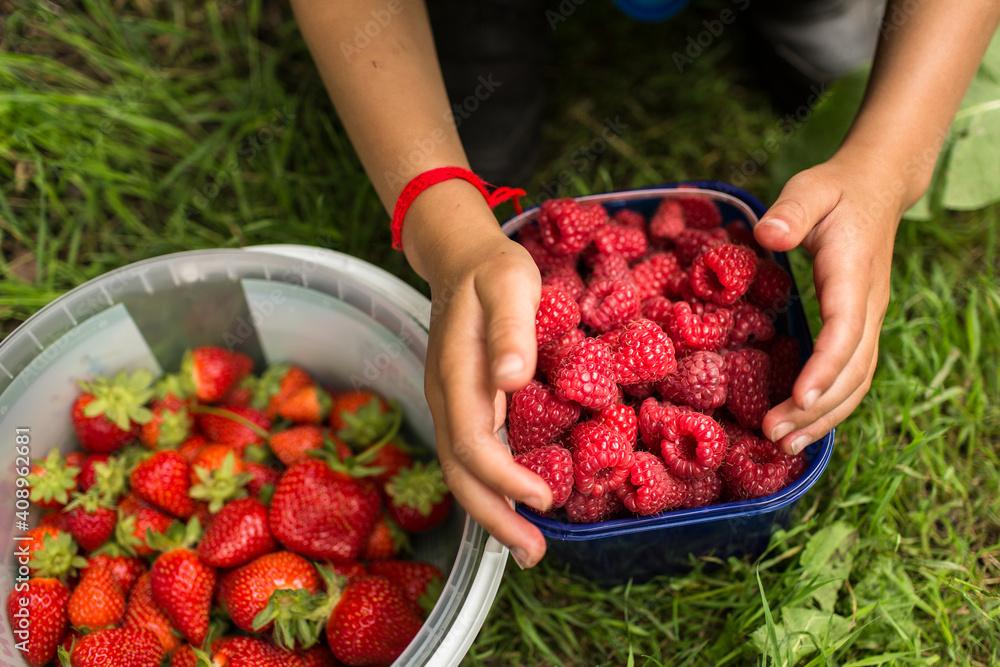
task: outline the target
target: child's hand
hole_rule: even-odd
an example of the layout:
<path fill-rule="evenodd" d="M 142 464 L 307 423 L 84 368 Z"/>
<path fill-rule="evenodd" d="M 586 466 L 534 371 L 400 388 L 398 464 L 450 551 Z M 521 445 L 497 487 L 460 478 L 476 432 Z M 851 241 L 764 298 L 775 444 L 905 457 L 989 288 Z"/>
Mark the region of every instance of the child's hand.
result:
<path fill-rule="evenodd" d="M 755 237 L 765 247 L 782 252 L 801 244 L 814 258 L 814 276 L 823 322 L 813 353 L 794 385 L 792 398 L 772 408 L 763 421 L 763 434 L 780 443 L 787 452 L 798 452 L 846 418 L 868 391 L 876 365 L 879 335 L 889 298 L 889 283 L 894 236 L 904 208 L 901 183 L 896 171 L 869 158 L 836 157 L 790 179 L 776 202 L 755 227 Z"/>
<path fill-rule="evenodd" d="M 505 393 L 524 387 L 534 375 L 536 357 L 535 316 L 540 296 L 540 275 L 531 257 L 521 245 L 505 237 L 479 195 L 473 191 L 478 200 L 465 216 L 456 217 L 446 238 L 425 251 L 413 251 L 432 289 L 432 314 L 425 375 L 425 391 L 434 421 L 439 457 L 451 492 L 473 519 L 509 548 L 521 567 L 532 567 L 545 553 L 545 541 L 539 530 L 512 510 L 508 497 L 543 510 L 551 504 L 551 490 L 540 477 L 517 464 L 495 435 L 506 419 Z M 426 203 L 441 193 L 429 191 L 418 200 L 423 210 L 414 210 L 413 215 L 433 212 L 434 218 L 448 217 L 451 209 Z M 468 219 L 489 216 L 487 224 L 467 223 Z M 412 241 L 404 235 L 404 248 Z M 441 185 L 441 191 L 456 185 Z"/>

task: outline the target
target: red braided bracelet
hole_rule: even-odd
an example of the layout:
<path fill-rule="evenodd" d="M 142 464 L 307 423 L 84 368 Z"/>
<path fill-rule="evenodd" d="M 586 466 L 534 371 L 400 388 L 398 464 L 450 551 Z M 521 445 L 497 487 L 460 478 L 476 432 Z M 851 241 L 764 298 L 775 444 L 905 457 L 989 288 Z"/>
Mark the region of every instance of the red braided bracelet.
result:
<path fill-rule="evenodd" d="M 402 250 L 401 232 L 404 218 L 412 202 L 427 188 L 444 181 L 456 178 L 466 180 L 477 188 L 486 200 L 491 209 L 503 202 L 512 199 L 516 211 L 521 214 L 522 210 L 518 197 L 527 194 L 524 190 L 505 187 L 496 187 L 486 182 L 470 170 L 457 167 L 440 167 L 423 172 L 412 179 L 401 192 L 395 206 L 391 224 L 392 238 L 392 248 Z M 487 188 L 493 188 L 492 194 Z"/>

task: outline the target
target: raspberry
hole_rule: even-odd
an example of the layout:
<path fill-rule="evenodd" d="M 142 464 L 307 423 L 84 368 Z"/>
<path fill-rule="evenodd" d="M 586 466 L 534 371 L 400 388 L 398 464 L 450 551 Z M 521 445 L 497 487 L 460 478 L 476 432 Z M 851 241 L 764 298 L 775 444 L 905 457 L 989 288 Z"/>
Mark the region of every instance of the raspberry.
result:
<path fill-rule="evenodd" d="M 568 352 L 573 346 L 586 338 L 586 334 L 580 329 L 572 329 L 555 341 L 538 349 L 537 362 L 537 369 L 543 373 L 551 381 L 554 372 Z"/>
<path fill-rule="evenodd" d="M 608 215 L 604 208 L 598 204 L 582 204 L 572 199 L 565 198 L 548 200 L 541 205 L 538 220 L 542 242 L 555 255 L 573 255 L 583 250 L 591 241 L 598 230 L 608 222 Z"/>
<path fill-rule="evenodd" d="M 678 258 L 671 252 L 656 252 L 651 255 L 631 268 L 631 275 L 637 286 L 639 299 L 643 301 L 651 297 L 663 295 L 667 286 L 674 275 L 678 273 L 683 273 Z"/>
<path fill-rule="evenodd" d="M 556 444 L 539 448 L 515 457 L 517 463 L 539 475 L 548 484 L 552 491 L 552 504 L 550 509 L 556 509 L 564 506 L 573 489 L 574 483 L 574 467 L 571 453 L 566 449 Z"/>
<path fill-rule="evenodd" d="M 751 303 L 744 301 L 739 301 L 728 308 L 733 316 L 733 326 L 730 332 L 728 345 L 732 347 L 738 347 L 750 342 L 759 343 L 765 342 L 773 338 L 775 334 L 775 328 L 771 318 Z M 706 310 L 711 311 L 707 306 Z"/>
<path fill-rule="evenodd" d="M 535 324 L 537 342 L 539 346 L 543 346 L 557 339 L 580 323 L 580 312 L 576 302 L 567 294 L 559 289 L 543 285 L 541 289 L 540 303 L 536 313 Z"/>
<path fill-rule="evenodd" d="M 773 261 L 768 260 L 759 262 L 757 269 L 757 273 L 747 292 L 747 298 L 751 303 L 772 316 L 786 310 L 792 287 L 792 279 L 785 269 Z"/>
<path fill-rule="evenodd" d="M 554 254 L 543 244 L 540 231 L 537 225 L 530 225 L 521 229 L 518 234 L 517 240 L 530 254 L 540 272 L 545 273 L 564 268 L 573 268 L 577 262 L 575 256 Z"/>
<path fill-rule="evenodd" d="M 620 434 L 605 424 L 594 421 L 587 421 L 576 424 L 570 431 L 570 447 L 573 457 L 575 481 L 575 489 L 581 493 L 599 496 L 613 491 L 621 485 L 627 476 L 634 459 L 633 449 Z"/>
<path fill-rule="evenodd" d="M 690 302 L 698 300 L 691 287 L 689 275 L 687 271 L 681 271 L 674 274 L 669 277 L 665 286 L 665 294 L 673 298 Z"/>
<path fill-rule="evenodd" d="M 626 396 L 643 400 L 653 395 L 655 391 L 656 387 L 655 383 L 636 383 L 638 384 L 620 385 L 624 395 Z"/>
<path fill-rule="evenodd" d="M 673 345 L 669 337 L 654 321 L 640 318 L 625 323 L 622 328 L 611 333 L 609 344 L 611 348 L 616 381 L 624 385 L 659 381 L 676 368 Z"/>
<path fill-rule="evenodd" d="M 622 280 L 613 281 L 599 280 L 590 284 L 579 302 L 580 309 L 583 322 L 597 331 L 605 332 L 623 323 L 639 313 L 641 306 L 633 283 Z"/>
<path fill-rule="evenodd" d="M 686 484 L 686 491 L 681 506 L 688 509 L 710 505 L 718 499 L 723 487 L 723 480 L 717 473 L 712 472 L 704 477 L 696 479 L 685 480 Z"/>
<path fill-rule="evenodd" d="M 615 223 L 623 226 L 640 230 L 646 233 L 646 219 L 642 214 L 636 211 L 628 209 L 622 209 L 612 214 L 612 219 Z"/>
<path fill-rule="evenodd" d="M 603 520 L 611 515 L 616 507 L 610 500 L 617 497 L 614 493 L 596 497 L 574 491 L 567 500 L 564 507 L 569 521 L 575 523 L 593 523 Z"/>
<path fill-rule="evenodd" d="M 533 380 L 524 387 L 514 392 L 511 398 L 507 414 L 509 443 L 513 452 L 519 454 L 547 445 L 576 422 L 580 414 L 579 406 L 559 399 L 551 387 Z"/>
<path fill-rule="evenodd" d="M 678 360 L 676 370 L 660 383 L 658 389 L 663 397 L 678 403 L 682 403 L 698 410 L 705 410 L 720 407 L 725 404 L 727 389 L 728 377 L 724 371 L 724 360 L 720 355 L 709 351 L 697 351 Z"/>
<path fill-rule="evenodd" d="M 795 381 L 801 368 L 800 347 L 798 342 L 794 337 L 782 335 L 775 337 L 765 349 L 769 357 L 771 363 L 768 381 L 768 397 L 771 405 L 776 405 L 788 399 L 791 395 Z"/>
<path fill-rule="evenodd" d="M 728 420 L 724 420 L 719 422 L 728 436 L 730 444 L 746 437 L 754 436 L 754 432 L 749 429 L 744 428 L 736 423 Z"/>
<path fill-rule="evenodd" d="M 720 425 L 708 416 L 693 412 L 679 414 L 665 423 L 662 430 L 664 439 L 660 443 L 663 459 L 671 472 L 681 478 L 695 478 L 702 477 L 718 468 L 722 461 L 729 445 L 728 437 Z"/>
<path fill-rule="evenodd" d="M 587 283 L 592 283 L 600 281 L 615 281 L 622 280 L 628 282 L 635 282 L 628 261 L 621 255 L 616 253 L 604 255 L 596 255 L 594 259 L 592 272 Z"/>
<path fill-rule="evenodd" d="M 756 273 L 756 258 L 750 249 L 733 244 L 725 243 L 708 249 L 693 262 L 688 274 L 692 291 L 701 298 L 724 306 L 732 304 L 747 291 Z"/>
<path fill-rule="evenodd" d="M 638 421 L 634 409 L 621 403 L 603 408 L 593 420 L 607 426 L 619 434 L 634 448 L 637 441 Z"/>
<path fill-rule="evenodd" d="M 685 223 L 688 228 L 699 229 L 711 229 L 722 225 L 722 216 L 714 201 L 708 197 L 696 195 L 692 195 L 677 198 L 682 209 Z"/>
<path fill-rule="evenodd" d="M 674 250 L 683 265 L 688 266 L 700 255 L 709 248 L 732 241 L 724 228 L 718 228 L 710 231 L 699 229 L 685 229 L 676 237 Z"/>
<path fill-rule="evenodd" d="M 760 428 L 762 421 L 770 406 L 768 399 L 768 385 L 770 369 L 770 360 L 765 352 L 752 348 L 746 348 L 725 354 L 725 371 L 729 378 L 726 407 L 744 428 Z"/>
<path fill-rule="evenodd" d="M 684 213 L 680 202 L 673 198 L 669 198 L 661 201 L 649 224 L 649 235 L 651 239 L 658 241 L 674 241 L 685 228 Z"/>
<path fill-rule="evenodd" d="M 652 515 L 680 505 L 686 494 L 686 484 L 668 471 L 660 458 L 650 452 L 636 452 L 634 462 L 630 469 L 628 478 L 615 492 L 627 509 L 638 515 Z"/>
<path fill-rule="evenodd" d="M 568 266 L 564 266 L 552 270 L 544 274 L 542 278 L 542 285 L 560 289 L 570 296 L 574 301 L 578 300 L 585 290 L 585 285 L 582 278 L 574 267 Z"/>
<path fill-rule="evenodd" d="M 628 261 L 636 260 L 645 255 L 647 248 L 647 239 L 643 230 L 614 224 L 607 224 L 600 228 L 594 236 L 594 246 L 599 254 L 609 254 L 616 253 L 621 254 Z"/>
<path fill-rule="evenodd" d="M 732 315 L 727 309 L 719 309 L 714 312 L 701 315 L 695 314 L 690 303 L 679 301 L 673 304 L 672 317 L 668 326 L 668 332 L 677 350 L 704 350 L 715 351 L 721 349 L 728 339 L 732 326 Z"/>
<path fill-rule="evenodd" d="M 642 316 L 656 323 L 667 332 L 673 317 L 673 302 L 665 297 L 661 296 L 654 296 L 643 301 L 641 310 Z"/>
<path fill-rule="evenodd" d="M 597 338 L 586 338 L 571 347 L 553 374 L 553 383 L 556 395 L 561 400 L 574 401 L 587 408 L 600 409 L 616 402 L 619 391 L 614 380 L 611 351 L 607 344 Z"/>
<path fill-rule="evenodd" d="M 731 446 L 720 469 L 720 473 L 726 483 L 727 488 L 734 497 L 742 499 L 756 498 L 768 495 L 782 488 L 788 474 L 788 464 L 778 445 L 769 440 L 753 437 L 749 437 L 740 440 Z"/>
<path fill-rule="evenodd" d="M 644 400 L 640 406 L 638 417 L 640 438 L 642 443 L 651 450 L 658 451 L 663 437 L 663 431 L 667 423 L 675 418 L 678 414 L 692 412 L 694 411 L 686 406 L 676 406 L 669 403 L 661 404 L 654 396 Z"/>
<path fill-rule="evenodd" d="M 755 239 L 752 229 L 747 226 L 744 222 L 740 221 L 729 224 L 725 227 L 733 242 L 750 248 L 759 257 L 764 256 L 766 252 Z"/>
<path fill-rule="evenodd" d="M 808 462 L 802 452 L 796 455 L 785 455 L 785 460 L 788 468 L 788 472 L 785 481 L 782 486 L 782 488 L 791 484 L 799 478 L 804 473 L 808 466 Z"/>

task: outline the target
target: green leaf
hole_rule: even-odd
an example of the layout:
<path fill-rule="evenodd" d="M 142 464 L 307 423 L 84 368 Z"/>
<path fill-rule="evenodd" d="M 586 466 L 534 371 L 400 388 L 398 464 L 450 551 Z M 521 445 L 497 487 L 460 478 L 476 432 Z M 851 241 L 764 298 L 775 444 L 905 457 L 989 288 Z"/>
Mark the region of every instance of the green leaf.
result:
<path fill-rule="evenodd" d="M 837 522 L 817 531 L 808 542 L 800 558 L 803 568 L 802 579 L 820 582 L 828 582 L 816 588 L 810 596 L 817 600 L 823 610 L 828 612 L 832 610 L 836 602 L 838 592 L 850 573 L 853 563 L 853 550 L 857 537 L 857 531 L 851 526 L 842 522 Z"/>
<path fill-rule="evenodd" d="M 783 607 L 781 613 L 781 621 L 772 628 L 770 620 L 760 627 L 751 634 L 751 645 L 765 656 L 772 651 L 776 657 L 780 646 L 787 659 L 776 659 L 776 664 L 787 665 L 799 664 L 802 659 L 823 649 L 825 651 L 831 648 L 851 631 L 851 620 L 834 613 L 801 607 Z"/>
<path fill-rule="evenodd" d="M 955 210 L 976 210 L 1000 199 L 1000 180 L 997 176 L 1000 171 L 1000 86 L 995 86 L 997 98 L 994 105 L 987 105 L 968 119 L 962 119 L 956 125 L 953 145 L 949 154 L 941 203 L 945 208 Z"/>

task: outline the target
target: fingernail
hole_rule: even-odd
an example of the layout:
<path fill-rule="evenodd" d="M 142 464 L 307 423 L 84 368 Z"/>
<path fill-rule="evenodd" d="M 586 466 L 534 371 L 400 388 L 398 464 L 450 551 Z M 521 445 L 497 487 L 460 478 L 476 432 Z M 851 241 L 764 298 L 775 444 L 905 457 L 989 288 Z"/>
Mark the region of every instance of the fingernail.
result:
<path fill-rule="evenodd" d="M 795 429 L 795 424 L 791 422 L 784 422 L 775 427 L 772 431 L 771 436 L 771 441 L 776 442 L 790 433 Z"/>
<path fill-rule="evenodd" d="M 821 395 L 821 391 L 818 389 L 814 389 L 807 392 L 804 398 L 803 405 L 803 409 L 807 411 L 811 409 Z"/>
<path fill-rule="evenodd" d="M 514 548 L 510 550 L 510 552 L 518 567 L 523 570 L 532 566 L 533 564 L 525 551 L 520 548 Z"/>
<path fill-rule="evenodd" d="M 781 220 L 777 219 L 769 219 L 758 222 L 758 227 L 770 227 L 779 233 L 786 234 L 790 231 L 788 224 Z"/>
<path fill-rule="evenodd" d="M 508 354 L 501 357 L 496 363 L 494 369 L 494 375 L 497 380 L 503 380 L 512 378 L 521 372 L 524 367 L 524 360 L 518 355 L 512 354 Z"/>
<path fill-rule="evenodd" d="M 790 445 L 792 450 L 793 454 L 798 454 L 810 444 L 811 444 L 811 438 L 807 435 L 801 435 L 793 440 Z"/>
<path fill-rule="evenodd" d="M 548 510 L 548 506 L 543 499 L 539 496 L 530 496 L 526 498 L 525 497 L 524 502 L 529 505 L 535 509 L 543 512 Z"/>

